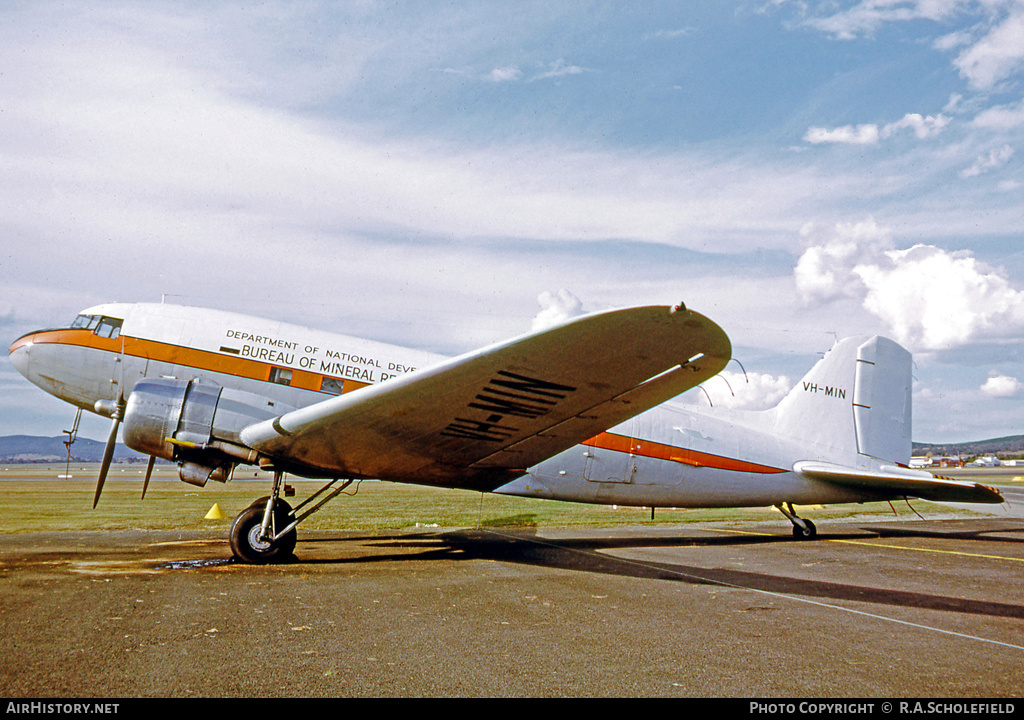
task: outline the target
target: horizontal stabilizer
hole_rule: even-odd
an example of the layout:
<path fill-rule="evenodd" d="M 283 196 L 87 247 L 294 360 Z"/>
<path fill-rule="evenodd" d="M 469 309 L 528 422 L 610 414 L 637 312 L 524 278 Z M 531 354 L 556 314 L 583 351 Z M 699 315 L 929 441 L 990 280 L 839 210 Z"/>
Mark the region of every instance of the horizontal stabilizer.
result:
<path fill-rule="evenodd" d="M 914 497 L 937 502 L 986 503 L 1004 503 L 1004 498 L 997 489 L 971 481 L 960 481 L 936 476 L 924 471 L 917 471 L 890 465 L 891 471 L 872 472 L 844 466 L 812 461 L 805 461 L 794 464 L 794 471 L 814 479 L 889 497 Z"/>

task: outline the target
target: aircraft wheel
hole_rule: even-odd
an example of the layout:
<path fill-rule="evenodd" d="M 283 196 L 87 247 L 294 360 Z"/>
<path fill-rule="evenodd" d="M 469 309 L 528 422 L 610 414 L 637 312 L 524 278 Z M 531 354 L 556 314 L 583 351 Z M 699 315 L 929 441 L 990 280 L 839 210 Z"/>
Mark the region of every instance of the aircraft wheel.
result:
<path fill-rule="evenodd" d="M 251 506 L 238 515 L 232 525 L 230 532 L 230 544 L 234 557 L 240 561 L 251 564 L 265 564 L 285 561 L 291 557 L 295 547 L 297 537 L 294 529 L 275 542 L 259 538 L 265 507 L 264 503 Z M 291 522 L 290 507 L 281 500 L 275 503 L 275 524 L 280 528 Z"/>
<path fill-rule="evenodd" d="M 793 534 L 795 538 L 803 540 L 808 540 L 816 538 L 816 526 L 809 520 L 802 520 L 805 526 L 806 527 L 802 527 L 796 523 L 793 524 Z"/>

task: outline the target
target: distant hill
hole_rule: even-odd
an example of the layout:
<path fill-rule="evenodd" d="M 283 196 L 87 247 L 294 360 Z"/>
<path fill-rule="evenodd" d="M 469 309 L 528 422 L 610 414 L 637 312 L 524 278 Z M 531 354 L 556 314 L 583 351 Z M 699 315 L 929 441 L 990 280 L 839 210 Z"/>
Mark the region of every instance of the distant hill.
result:
<path fill-rule="evenodd" d="M 925 455 L 929 453 L 933 455 L 957 456 L 988 455 L 1015 455 L 1024 454 L 1024 435 L 1017 435 L 971 442 L 930 444 L 926 443 L 913 443 L 913 455 Z"/>
<path fill-rule="evenodd" d="M 67 460 L 67 451 L 64 444 L 67 436 L 47 437 L 22 435 L 0 436 L 0 462 L 12 463 L 25 462 L 62 462 Z M 104 442 L 79 437 L 71 447 L 73 460 L 84 462 L 101 462 L 105 446 Z M 144 460 L 145 456 L 129 449 L 119 442 L 115 449 L 114 460 L 119 462 Z"/>

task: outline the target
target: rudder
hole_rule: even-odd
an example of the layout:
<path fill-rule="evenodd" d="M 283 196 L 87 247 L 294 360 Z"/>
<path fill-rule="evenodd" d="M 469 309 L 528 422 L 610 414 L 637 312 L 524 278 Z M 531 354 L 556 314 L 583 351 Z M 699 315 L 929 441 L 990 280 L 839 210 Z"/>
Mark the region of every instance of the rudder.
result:
<path fill-rule="evenodd" d="M 891 340 L 876 336 L 858 348 L 857 369 L 854 388 L 853 405 L 858 447 L 861 454 L 909 466 L 912 449 L 912 384 L 911 353 Z"/>

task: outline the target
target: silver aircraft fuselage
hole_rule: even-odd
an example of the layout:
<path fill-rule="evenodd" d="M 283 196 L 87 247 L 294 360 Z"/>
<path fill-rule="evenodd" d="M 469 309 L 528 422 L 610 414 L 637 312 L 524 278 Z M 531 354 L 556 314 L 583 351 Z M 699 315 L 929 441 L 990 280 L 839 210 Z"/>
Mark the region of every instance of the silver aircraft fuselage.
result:
<path fill-rule="evenodd" d="M 816 365 L 776 409 L 747 413 L 669 401 L 528 468 L 516 479 L 488 489 L 498 493 L 583 502 L 640 506 L 726 507 L 855 502 L 905 496 L 907 485 L 886 487 L 884 477 L 903 474 L 911 483 L 933 476 L 908 470 L 910 441 L 910 355 L 896 344 L 882 339 L 847 339 Z M 446 360 L 434 354 L 229 312 L 159 304 L 103 304 L 84 310 L 70 327 L 28 333 L 10 346 L 11 361 L 24 376 L 49 393 L 83 409 L 110 416 L 142 379 L 171 378 L 186 381 L 198 378 L 265 399 L 268 418 L 378 384 Z M 846 481 L 851 473 L 867 476 L 866 482 Z M 876 352 L 879 364 L 874 376 L 868 369 Z M 400 482 L 421 482 L 414 477 L 401 477 Z"/>
<path fill-rule="evenodd" d="M 260 395 L 284 409 L 301 408 L 338 394 L 351 392 L 440 361 L 443 356 L 229 312 L 159 304 L 104 304 L 83 310 L 71 327 L 32 332 L 16 340 L 9 351 L 12 363 L 25 377 L 51 394 L 85 410 L 106 415 L 144 378 L 206 379 L 224 386 Z M 719 416 L 713 408 L 701 409 L 678 403 L 666 403 L 530 468 L 527 474 L 494 492 L 542 498 L 641 506 L 716 507 L 863 501 L 866 494 L 820 483 L 792 473 L 793 458 L 807 456 L 807 448 L 765 431 L 756 414 L 730 413 Z M 848 462 L 864 464 L 864 459 L 849 453 Z"/>

